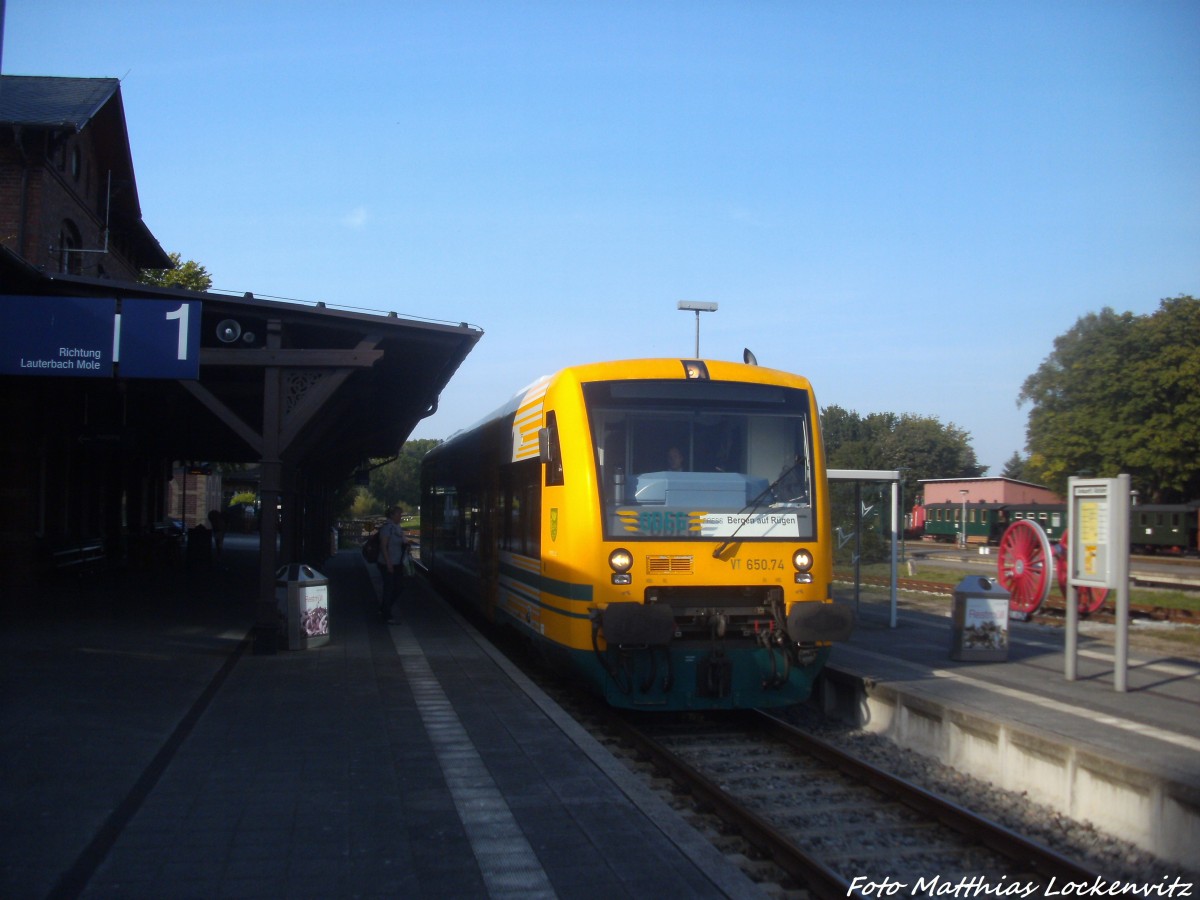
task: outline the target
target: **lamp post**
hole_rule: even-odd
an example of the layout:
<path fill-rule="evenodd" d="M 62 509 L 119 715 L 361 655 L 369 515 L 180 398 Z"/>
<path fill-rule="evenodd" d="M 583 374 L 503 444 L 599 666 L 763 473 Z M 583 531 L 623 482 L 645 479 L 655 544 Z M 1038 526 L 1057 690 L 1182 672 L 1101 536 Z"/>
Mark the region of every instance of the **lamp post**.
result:
<path fill-rule="evenodd" d="M 969 491 L 965 489 L 961 489 L 960 494 L 962 498 L 961 546 L 964 550 L 967 545 L 967 498 Z"/>
<path fill-rule="evenodd" d="M 695 358 L 700 359 L 700 345 L 699 341 L 700 325 L 700 312 L 715 312 L 718 308 L 718 304 L 714 302 L 705 302 L 679 301 L 677 307 L 681 311 L 694 311 L 696 320 Z"/>

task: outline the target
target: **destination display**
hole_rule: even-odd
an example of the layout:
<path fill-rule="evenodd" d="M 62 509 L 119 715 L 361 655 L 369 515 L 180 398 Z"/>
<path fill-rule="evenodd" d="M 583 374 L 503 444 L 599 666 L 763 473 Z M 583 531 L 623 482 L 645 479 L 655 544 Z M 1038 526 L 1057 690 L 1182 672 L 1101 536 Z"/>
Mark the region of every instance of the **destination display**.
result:
<path fill-rule="evenodd" d="M 198 379 L 199 372 L 201 301 L 63 297 L 7 296 L 0 303 L 0 374 L 66 377 Z"/>
<path fill-rule="evenodd" d="M 806 509 L 799 511 L 768 511 L 749 513 L 709 513 L 704 516 L 701 530 L 702 536 L 723 538 L 744 537 L 758 537 L 762 538 L 779 537 L 795 537 L 801 534 L 802 518 L 804 527 L 810 527 L 811 510 Z"/>
<path fill-rule="evenodd" d="M 113 371 L 114 327 L 116 300 L 109 298 L 56 298 L 13 296 L 0 301 L 0 372 L 19 375 L 87 377 L 112 377 Z"/>

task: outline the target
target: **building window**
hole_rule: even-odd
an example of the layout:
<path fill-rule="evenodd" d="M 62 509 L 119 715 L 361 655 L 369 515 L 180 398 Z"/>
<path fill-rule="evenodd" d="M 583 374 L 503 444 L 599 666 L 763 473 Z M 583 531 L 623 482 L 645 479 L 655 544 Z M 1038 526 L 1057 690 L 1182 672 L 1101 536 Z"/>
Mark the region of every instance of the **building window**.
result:
<path fill-rule="evenodd" d="M 71 220 L 63 220 L 60 230 L 58 241 L 58 260 L 59 272 L 73 274 L 82 274 L 82 255 L 79 251 L 82 245 L 80 233 L 77 227 Z"/>

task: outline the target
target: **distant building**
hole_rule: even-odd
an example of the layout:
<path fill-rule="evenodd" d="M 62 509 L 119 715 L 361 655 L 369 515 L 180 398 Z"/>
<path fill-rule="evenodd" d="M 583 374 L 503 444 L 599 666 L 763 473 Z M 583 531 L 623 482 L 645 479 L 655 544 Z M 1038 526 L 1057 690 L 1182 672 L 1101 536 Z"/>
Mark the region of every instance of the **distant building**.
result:
<path fill-rule="evenodd" d="M 177 464 L 173 468 L 167 494 L 167 513 L 170 518 L 181 522 L 188 529 L 198 526 L 209 527 L 208 513 L 212 510 L 224 511 L 222 499 L 223 486 L 221 474 L 209 465 Z"/>
<path fill-rule="evenodd" d="M 925 506 L 943 503 L 961 503 L 965 500 L 962 491 L 967 490 L 966 502 L 970 504 L 984 503 L 1025 505 L 1030 504 L 1063 504 L 1063 498 L 1044 486 L 1002 477 L 980 477 L 976 478 L 930 479 L 918 481 L 922 487 Z"/>

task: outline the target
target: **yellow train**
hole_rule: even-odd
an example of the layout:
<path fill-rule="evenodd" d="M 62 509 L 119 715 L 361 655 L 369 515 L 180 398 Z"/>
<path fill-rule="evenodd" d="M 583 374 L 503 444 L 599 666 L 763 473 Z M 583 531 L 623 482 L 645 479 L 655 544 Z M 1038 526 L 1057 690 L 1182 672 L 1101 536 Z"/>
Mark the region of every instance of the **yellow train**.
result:
<path fill-rule="evenodd" d="M 513 625 L 533 639 L 549 658 L 588 682 L 614 706 L 661 710 L 780 706 L 805 700 L 833 641 L 846 640 L 853 626 L 852 611 L 831 601 L 832 553 L 827 482 L 816 400 L 806 378 L 752 365 L 687 359 L 647 359 L 575 366 L 533 383 L 487 419 L 433 449 L 422 463 L 421 560 L 433 578 L 480 606 L 490 620 Z"/>

